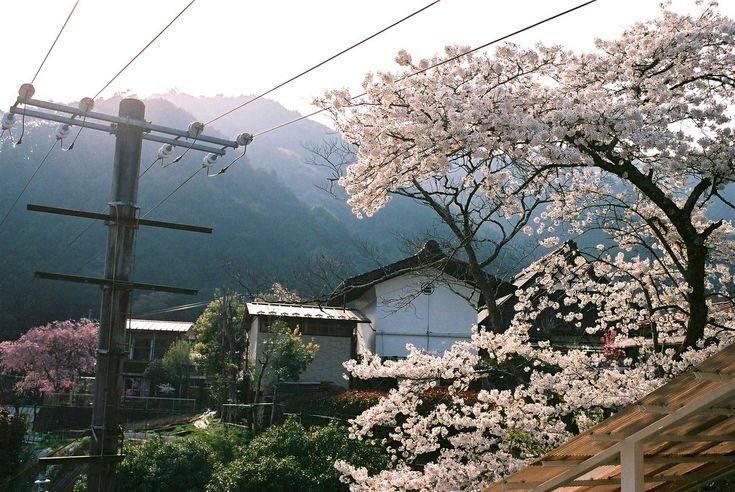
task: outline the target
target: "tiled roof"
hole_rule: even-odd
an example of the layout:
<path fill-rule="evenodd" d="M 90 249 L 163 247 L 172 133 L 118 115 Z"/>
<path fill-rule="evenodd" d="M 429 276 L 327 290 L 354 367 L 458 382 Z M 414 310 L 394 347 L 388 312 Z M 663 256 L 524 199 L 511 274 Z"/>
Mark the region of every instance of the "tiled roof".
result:
<path fill-rule="evenodd" d="M 188 332 L 192 327 L 194 323 L 192 322 L 166 321 L 155 320 L 129 319 L 127 329 L 137 331 L 160 331 L 184 333 Z"/>
<path fill-rule="evenodd" d="M 347 279 L 340 284 L 331 295 L 329 303 L 333 305 L 343 305 L 359 297 L 373 286 L 404 274 L 416 272 L 429 268 L 435 268 L 457 279 L 470 285 L 474 285 L 475 281 L 466 262 L 454 258 L 444 253 L 436 241 L 430 240 L 414 255 L 359 275 Z M 501 292 L 508 293 L 512 287 L 486 273 L 486 276 L 501 285 Z"/>
<path fill-rule="evenodd" d="M 252 315 L 261 315 L 281 317 L 339 320 L 351 321 L 359 323 L 369 323 L 370 321 L 363 313 L 356 309 L 313 305 L 252 302 L 247 304 L 248 313 Z"/>

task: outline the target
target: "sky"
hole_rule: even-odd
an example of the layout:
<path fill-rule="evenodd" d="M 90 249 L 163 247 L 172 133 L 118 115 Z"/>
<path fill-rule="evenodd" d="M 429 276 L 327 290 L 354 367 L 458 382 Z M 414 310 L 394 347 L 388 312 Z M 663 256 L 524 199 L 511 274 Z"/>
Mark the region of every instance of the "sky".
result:
<path fill-rule="evenodd" d="M 263 2 L 236 0 L 199 0 L 100 96 L 105 98 L 121 92 L 142 97 L 171 90 L 198 95 L 247 95 L 262 92 L 431 2 L 428 0 L 270 0 Z M 310 101 L 325 90 L 346 87 L 358 91 L 365 72 L 397 69 L 394 59 L 398 49 L 407 49 L 415 58 L 440 53 L 447 44 L 476 46 L 579 4 L 583 0 L 441 0 L 438 4 L 267 97 L 303 113 L 315 110 Z M 82 0 L 35 83 L 37 98 L 65 102 L 94 95 L 120 68 L 186 5 L 190 0 Z M 29 82 L 75 0 L 0 0 L 0 17 L 7 21 L 3 23 L 4 65 L 0 71 L 0 107 L 12 105 L 21 82 Z M 613 38 L 634 22 L 657 16 L 660 0 L 599 0 L 587 7 L 513 38 L 514 42 L 528 46 L 537 42 L 563 45 L 574 50 L 591 50 L 596 37 Z M 721 11 L 735 17 L 735 0 L 721 1 Z M 695 9 L 694 0 L 675 0 L 675 9 Z"/>

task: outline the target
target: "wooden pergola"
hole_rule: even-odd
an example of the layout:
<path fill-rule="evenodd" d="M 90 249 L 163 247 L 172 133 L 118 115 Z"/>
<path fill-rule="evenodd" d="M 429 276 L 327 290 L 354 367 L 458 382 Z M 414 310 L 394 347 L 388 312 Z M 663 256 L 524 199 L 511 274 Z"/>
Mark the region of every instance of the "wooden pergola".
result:
<path fill-rule="evenodd" d="M 735 345 L 731 345 L 694 368 L 687 371 L 633 404 L 550 452 L 543 457 L 486 489 L 486 491 L 519 490 L 542 492 L 554 490 L 604 492 L 621 490 L 625 492 L 690 490 L 735 472 Z"/>

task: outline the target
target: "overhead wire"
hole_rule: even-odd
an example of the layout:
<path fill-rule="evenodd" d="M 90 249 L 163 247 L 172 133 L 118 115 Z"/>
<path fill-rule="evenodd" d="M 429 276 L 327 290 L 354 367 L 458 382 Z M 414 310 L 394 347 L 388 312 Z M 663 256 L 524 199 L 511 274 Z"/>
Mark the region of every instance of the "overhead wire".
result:
<path fill-rule="evenodd" d="M 167 201 L 177 192 L 200 172 L 205 168 L 204 167 L 200 167 L 185 180 L 181 183 L 172 191 L 168 195 L 158 202 L 155 206 L 150 209 L 143 215 L 140 217 L 143 218 L 149 216 L 152 212 L 156 210 L 161 206 Z"/>
<path fill-rule="evenodd" d="M 440 2 L 442 0 L 436 0 L 421 8 L 366 37 L 311 67 L 288 79 L 263 92 L 235 107 L 206 122 L 206 126 L 246 106 L 305 75 L 311 72 L 342 55 L 361 45 L 426 10 Z"/>
<path fill-rule="evenodd" d="M 136 313 L 132 316 L 141 317 L 145 317 L 187 310 L 194 309 L 208 305 L 211 301 L 202 301 L 204 302 L 199 302 L 169 307 L 143 313 Z"/>
<path fill-rule="evenodd" d="M 359 46 L 426 10 L 440 2 L 442 0 L 435 0 L 425 6 L 394 22 L 380 30 L 366 37 L 294 76 L 261 93 L 256 96 L 208 121 L 204 125 L 208 125 L 240 109 L 309 73 L 329 62 Z M 161 206 L 167 201 L 187 183 L 197 175 L 202 169 L 198 169 L 176 188 L 151 209 L 142 216 L 145 217 Z M 244 153 L 219 172 L 212 176 L 216 176 L 220 175 L 227 171 L 234 163 L 244 157 Z M 174 161 L 179 161 L 189 151 L 188 150 Z M 299 119 L 303 119 L 311 115 L 306 116 Z"/>
<path fill-rule="evenodd" d="M 423 73 L 483 49 L 551 21 L 585 7 L 598 1 L 599 0 L 589 0 L 585 2 L 524 27 L 502 36 L 469 50 L 448 58 L 422 69 L 416 71 L 399 78 L 395 81 L 399 82 Z M 253 134 L 254 138 L 271 132 L 327 111 L 332 107 L 326 107 L 313 112 Z M 368 94 L 364 92 L 350 98 L 350 100 L 355 100 Z"/>
<path fill-rule="evenodd" d="M 0 221 L 0 229 L 6 221 L 25 192 L 26 192 L 33 180 L 47 161 L 54 148 L 59 141 L 57 138 L 53 143 L 38 165 L 33 173 L 30 177 L 26 182 L 22 189 Z"/>
<path fill-rule="evenodd" d="M 140 56 L 162 35 L 193 5 L 197 0 L 191 0 L 166 26 L 162 29 L 140 50 L 97 92 L 93 99 L 97 99 L 103 91 L 107 89 L 136 59 Z"/>
<path fill-rule="evenodd" d="M 56 36 L 35 73 L 30 83 L 33 84 L 38 76 L 50 55 L 72 16 L 74 13 L 78 5 L 80 0 L 77 0 L 73 6 L 61 27 Z"/>
<path fill-rule="evenodd" d="M 488 42 L 464 52 L 443 60 L 423 69 L 411 73 L 399 79 L 401 81 L 420 74 L 432 69 L 451 62 L 492 45 L 556 19 L 573 12 L 598 1 L 599 0 L 589 0 L 571 8 L 553 15 L 494 39 Z M 255 138 L 327 111 L 330 107 L 326 107 L 302 116 L 251 135 Z M 143 217 L 148 215 L 166 202 L 188 182 L 202 170 L 198 169 L 174 190 L 170 193 L 154 207 L 146 213 Z M 368 94 L 362 93 L 350 98 L 353 100 Z M 221 117 L 217 117 L 210 121 L 215 121 Z M 234 110 L 230 110 L 227 114 L 231 113 Z M 433 4 L 430 4 L 424 8 L 427 8 Z"/>
<path fill-rule="evenodd" d="M 21 91 L 23 90 L 23 87 L 30 87 L 31 91 L 33 91 L 33 84 L 37 78 L 53 50 L 62 34 L 65 30 L 78 5 L 80 0 L 77 0 L 74 4 L 46 53 L 35 73 L 30 84 L 23 84 Z M 13 142 L 14 147 L 22 143 L 25 132 L 25 111 L 22 116 L 21 127 L 21 133 L 17 140 Z M 21 97 L 19 97 L 13 107 L 15 107 L 22 102 Z M 5 132 L 3 129 L 3 135 Z"/>

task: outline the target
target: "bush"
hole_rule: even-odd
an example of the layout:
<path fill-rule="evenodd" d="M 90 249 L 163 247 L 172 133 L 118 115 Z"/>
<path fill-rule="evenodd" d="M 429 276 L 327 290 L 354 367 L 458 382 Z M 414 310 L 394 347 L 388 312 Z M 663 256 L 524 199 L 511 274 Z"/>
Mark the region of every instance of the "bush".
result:
<path fill-rule="evenodd" d="M 116 470 L 117 485 L 120 491 L 159 492 L 200 491 L 204 489 L 211 478 L 215 465 L 214 457 L 208 448 L 197 440 L 189 438 L 166 442 L 156 438 L 137 445 L 129 445 L 125 450 L 125 457 Z"/>
<path fill-rule="evenodd" d="M 13 472 L 18 465 L 22 462 L 23 458 L 22 448 L 26 429 L 25 421 L 23 417 L 10 415 L 6 408 L 0 408 L 0 475 L 5 475 Z"/>
<path fill-rule="evenodd" d="M 370 444 L 350 439 L 345 429 L 331 425 L 310 432 L 294 420 L 289 420 L 283 425 L 271 428 L 253 439 L 238 458 L 215 473 L 207 489 L 212 492 L 279 491 L 297 490 L 302 491 L 347 490 L 347 486 L 339 481 L 339 474 L 333 467 L 335 460 L 341 459 L 364 466 L 373 473 L 386 468 L 389 461 L 384 450 Z"/>
<path fill-rule="evenodd" d="M 301 413 L 307 415 L 318 415 L 348 417 L 354 417 L 376 404 L 380 398 L 388 393 L 372 390 L 349 390 L 338 394 L 324 393 L 312 393 L 300 395 L 289 399 L 287 406 L 287 411 L 297 413 Z"/>

